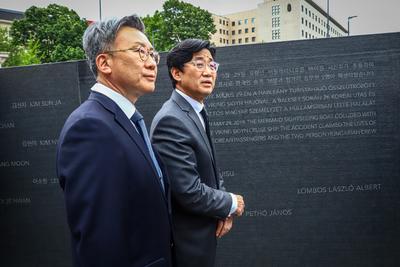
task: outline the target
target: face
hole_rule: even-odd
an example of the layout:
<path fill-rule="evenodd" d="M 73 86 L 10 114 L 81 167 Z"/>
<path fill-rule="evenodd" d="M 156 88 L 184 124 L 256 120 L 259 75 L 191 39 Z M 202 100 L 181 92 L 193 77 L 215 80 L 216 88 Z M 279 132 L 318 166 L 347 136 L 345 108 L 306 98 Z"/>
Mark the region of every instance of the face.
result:
<path fill-rule="evenodd" d="M 214 88 L 217 75 L 216 71 L 212 71 L 207 65 L 204 70 L 197 69 L 194 65 L 188 62 L 184 66 L 182 71 L 178 70 L 174 68 L 171 70 L 174 77 L 177 82 L 176 87 L 180 90 L 194 99 L 202 103 L 207 96 L 211 94 Z M 208 65 L 213 59 L 210 52 L 208 49 L 203 49 L 195 53 L 194 53 L 191 61 L 200 60 L 204 60 Z"/>
<path fill-rule="evenodd" d="M 108 82 L 111 83 L 110 87 L 119 92 L 133 102 L 136 102 L 137 98 L 144 94 L 153 92 L 155 88 L 155 84 L 157 72 L 157 63 L 149 56 L 144 62 L 140 57 L 139 52 L 130 50 L 113 52 L 106 55 L 111 72 L 108 77 Z M 149 51 L 154 49 L 153 48 L 147 37 L 139 30 L 129 27 L 122 27 L 117 34 L 112 50 L 122 50 L 130 48 L 138 48 L 140 45 Z"/>

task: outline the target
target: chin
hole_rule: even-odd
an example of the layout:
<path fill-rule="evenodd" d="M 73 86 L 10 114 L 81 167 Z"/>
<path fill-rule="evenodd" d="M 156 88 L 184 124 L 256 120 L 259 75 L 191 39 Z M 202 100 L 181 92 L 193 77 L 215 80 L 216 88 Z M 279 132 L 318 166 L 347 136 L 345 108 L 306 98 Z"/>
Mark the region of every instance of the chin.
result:
<path fill-rule="evenodd" d="M 152 88 L 148 88 L 145 92 L 146 93 L 153 93 L 155 91 L 155 87 L 150 87 Z"/>
<path fill-rule="evenodd" d="M 213 92 L 213 87 L 208 87 L 210 88 L 206 88 L 203 90 L 204 94 L 208 96 L 209 95 Z"/>
<path fill-rule="evenodd" d="M 155 91 L 155 84 L 147 84 L 149 85 L 145 85 L 143 89 L 144 92 L 147 93 L 151 93 Z"/>

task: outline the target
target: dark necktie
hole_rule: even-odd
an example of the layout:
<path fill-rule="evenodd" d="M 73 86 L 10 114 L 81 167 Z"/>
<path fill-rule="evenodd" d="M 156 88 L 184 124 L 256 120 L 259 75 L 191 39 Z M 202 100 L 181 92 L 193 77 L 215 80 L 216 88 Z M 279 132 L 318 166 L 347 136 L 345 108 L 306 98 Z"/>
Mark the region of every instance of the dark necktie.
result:
<path fill-rule="evenodd" d="M 138 131 L 147 147 L 149 153 L 153 163 L 157 171 L 163 190 L 165 191 L 162 172 L 161 171 L 160 167 L 156 158 L 150 142 L 149 136 L 144 122 L 143 117 L 139 112 L 137 109 L 131 118 L 131 121 L 135 124 L 136 128 Z"/>
<path fill-rule="evenodd" d="M 212 149 L 213 155 L 214 157 L 214 151 L 212 142 L 210 133 L 209 124 L 208 116 L 206 111 L 204 107 L 200 112 L 200 113 L 203 118 L 205 126 L 205 130 L 211 147 Z"/>
<path fill-rule="evenodd" d="M 218 172 L 216 166 L 215 152 L 213 144 L 211 137 L 209 126 L 209 122 L 207 113 L 205 109 L 206 108 L 203 108 L 200 113 L 203 118 L 205 126 L 205 130 L 208 138 L 212 153 L 213 163 L 213 167 L 216 179 L 217 187 L 218 189 L 220 185 L 218 177 Z"/>

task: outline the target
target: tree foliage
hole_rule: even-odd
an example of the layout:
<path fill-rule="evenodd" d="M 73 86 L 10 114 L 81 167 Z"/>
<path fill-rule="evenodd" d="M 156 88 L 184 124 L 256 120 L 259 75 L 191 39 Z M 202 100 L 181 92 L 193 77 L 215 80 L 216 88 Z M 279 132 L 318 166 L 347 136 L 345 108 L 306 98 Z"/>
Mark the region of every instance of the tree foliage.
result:
<path fill-rule="evenodd" d="M 9 52 L 11 48 L 11 36 L 10 38 L 8 32 L 7 28 L 4 28 L 0 27 L 0 52 Z"/>
<path fill-rule="evenodd" d="M 10 32 L 12 39 L 13 45 L 29 48 L 34 52 L 36 57 L 43 63 L 80 59 L 84 59 L 84 52 L 82 48 L 82 36 L 87 26 L 86 22 L 79 17 L 75 11 L 71 10 L 66 7 L 54 4 L 50 4 L 48 7 L 44 8 L 33 6 L 26 10 L 24 18 L 13 22 Z"/>
<path fill-rule="evenodd" d="M 180 41 L 189 38 L 197 38 L 206 40 L 210 40 L 212 34 L 216 32 L 215 26 L 211 15 L 208 11 L 179 0 L 168 0 L 164 2 L 162 11 L 156 11 L 153 16 L 147 16 L 143 18 L 144 23 L 146 27 L 146 33 L 152 43 L 154 43 L 155 48 L 160 51 L 167 51 Z"/>
<path fill-rule="evenodd" d="M 25 46 L 15 45 L 13 43 L 11 36 L 10 37 L 7 28 L 0 28 L 0 52 L 8 52 L 8 56 L 7 60 L 3 64 L 4 67 L 11 66 L 18 66 L 34 64 L 39 64 L 40 60 L 36 56 L 37 44 L 33 43 L 33 41 L 29 41 L 26 47 Z"/>
<path fill-rule="evenodd" d="M 4 67 L 19 66 L 30 65 L 35 64 L 39 64 L 41 63 L 38 57 L 36 56 L 37 52 L 38 45 L 32 41 L 29 41 L 26 47 L 20 46 L 13 46 L 13 47 L 10 51 L 9 55 L 7 59 L 3 65 Z"/>

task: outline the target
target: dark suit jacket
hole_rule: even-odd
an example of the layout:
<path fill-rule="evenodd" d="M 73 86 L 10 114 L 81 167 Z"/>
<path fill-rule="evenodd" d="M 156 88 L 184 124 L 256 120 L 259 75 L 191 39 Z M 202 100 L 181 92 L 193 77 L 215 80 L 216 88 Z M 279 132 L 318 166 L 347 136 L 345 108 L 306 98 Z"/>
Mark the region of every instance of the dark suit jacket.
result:
<path fill-rule="evenodd" d="M 217 220 L 228 217 L 232 202 L 231 196 L 222 188 L 222 181 L 217 174 L 215 161 L 213 157 L 211 144 L 209 142 L 205 131 L 196 113 L 187 101 L 174 90 L 171 97 L 156 115 L 151 126 L 151 136 L 153 144 L 163 160 L 169 175 L 172 193 L 172 214 L 176 267 L 205 267 L 214 266 L 216 247 L 216 232 Z"/>
<path fill-rule="evenodd" d="M 171 257 L 170 250 L 171 239 L 170 210 L 168 205 L 168 180 L 164 181 L 167 191 L 167 195 L 163 193 L 156 171 L 152 163 L 146 146 L 130 121 L 119 107 L 109 98 L 99 93 L 92 92 L 88 100 L 75 110 L 66 121 L 61 133 L 57 150 L 57 174 L 65 194 L 65 198 L 68 222 L 72 236 L 72 246 L 74 267 L 145 266 L 170 266 Z"/>

